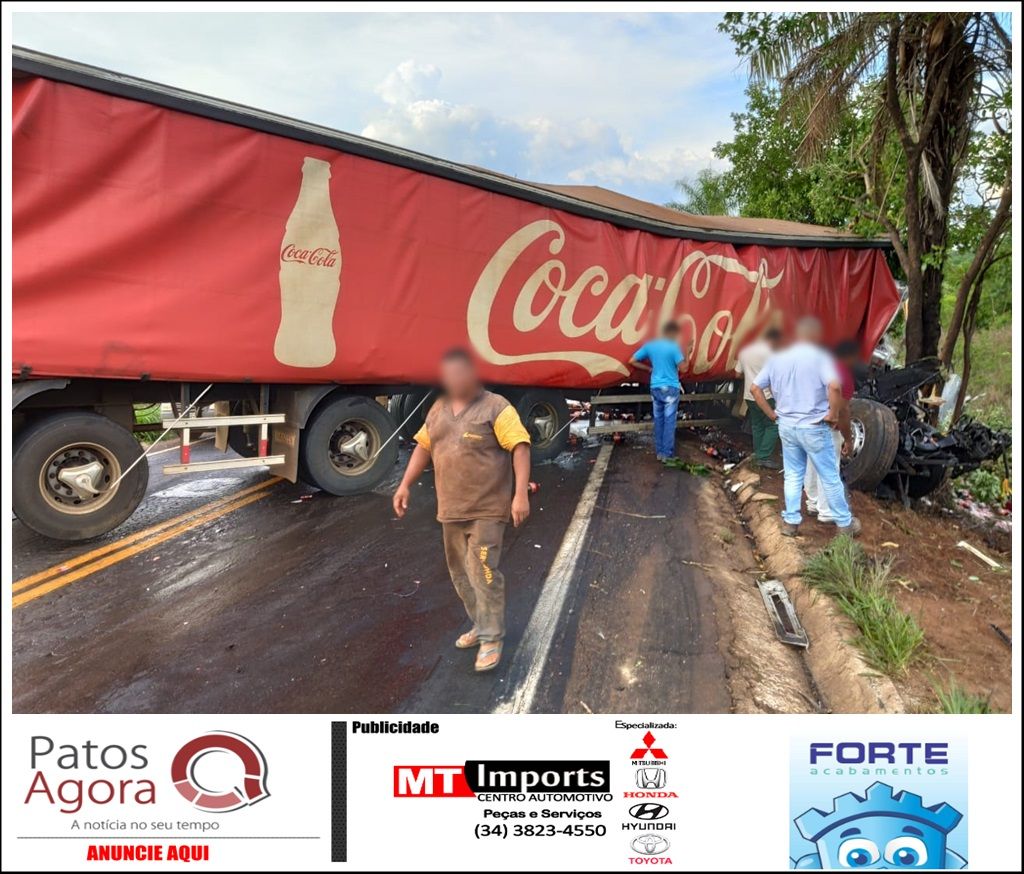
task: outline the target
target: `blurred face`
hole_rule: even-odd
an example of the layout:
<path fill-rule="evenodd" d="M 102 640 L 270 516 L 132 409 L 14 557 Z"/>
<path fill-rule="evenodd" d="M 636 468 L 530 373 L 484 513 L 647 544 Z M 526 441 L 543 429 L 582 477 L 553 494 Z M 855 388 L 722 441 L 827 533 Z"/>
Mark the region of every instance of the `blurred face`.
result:
<path fill-rule="evenodd" d="M 457 399 L 469 399 L 475 396 L 479 390 L 479 379 L 475 368 L 472 363 L 460 358 L 453 358 L 442 361 L 439 372 L 440 383 L 443 390 L 448 396 Z"/>
<path fill-rule="evenodd" d="M 859 361 L 859 356 L 852 352 L 848 352 L 843 354 L 838 355 L 837 358 L 842 364 L 851 369 L 855 368 Z"/>
<path fill-rule="evenodd" d="M 823 334 L 821 324 L 815 320 L 804 320 L 797 325 L 796 334 L 797 340 L 819 345 L 821 344 Z"/>

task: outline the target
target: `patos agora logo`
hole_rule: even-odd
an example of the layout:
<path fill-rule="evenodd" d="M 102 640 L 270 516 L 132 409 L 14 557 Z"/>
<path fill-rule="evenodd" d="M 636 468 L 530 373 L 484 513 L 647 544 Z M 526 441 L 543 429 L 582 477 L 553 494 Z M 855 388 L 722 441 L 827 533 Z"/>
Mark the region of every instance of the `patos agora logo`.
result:
<path fill-rule="evenodd" d="M 172 761 L 171 776 L 177 791 L 197 810 L 217 813 L 228 812 L 252 805 L 268 797 L 266 760 L 258 745 L 241 735 L 224 731 L 211 731 L 188 742 L 181 747 Z"/>

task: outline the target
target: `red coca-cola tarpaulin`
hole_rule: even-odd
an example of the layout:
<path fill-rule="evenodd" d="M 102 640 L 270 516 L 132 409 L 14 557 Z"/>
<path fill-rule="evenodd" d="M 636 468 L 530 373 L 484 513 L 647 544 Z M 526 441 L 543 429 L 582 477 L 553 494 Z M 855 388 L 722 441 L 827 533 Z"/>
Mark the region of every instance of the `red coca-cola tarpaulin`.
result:
<path fill-rule="evenodd" d="M 455 345 L 470 345 L 482 357 L 488 380 L 510 384 L 579 387 L 613 384 L 628 373 L 623 364 L 653 326 L 671 315 L 697 338 L 689 375 L 695 380 L 731 375 L 736 353 L 772 308 L 820 315 L 833 338 L 859 336 L 867 349 L 876 342 L 898 304 L 898 293 L 879 249 L 820 249 L 688 241 L 620 227 L 436 176 L 223 122 L 41 78 L 14 81 L 13 179 L 13 366 L 21 374 L 217 381 L 395 383 L 431 381 L 439 354 Z"/>

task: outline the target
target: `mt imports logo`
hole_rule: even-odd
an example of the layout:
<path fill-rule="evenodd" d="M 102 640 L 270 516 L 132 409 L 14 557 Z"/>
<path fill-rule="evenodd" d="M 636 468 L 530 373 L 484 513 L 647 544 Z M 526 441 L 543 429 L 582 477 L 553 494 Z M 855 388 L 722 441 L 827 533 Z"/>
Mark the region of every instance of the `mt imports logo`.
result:
<path fill-rule="evenodd" d="M 966 745 L 963 741 L 929 737 L 814 738 L 795 739 L 791 747 L 790 824 L 790 867 L 797 869 L 884 869 L 927 870 L 960 869 L 967 867 L 968 854 Z"/>

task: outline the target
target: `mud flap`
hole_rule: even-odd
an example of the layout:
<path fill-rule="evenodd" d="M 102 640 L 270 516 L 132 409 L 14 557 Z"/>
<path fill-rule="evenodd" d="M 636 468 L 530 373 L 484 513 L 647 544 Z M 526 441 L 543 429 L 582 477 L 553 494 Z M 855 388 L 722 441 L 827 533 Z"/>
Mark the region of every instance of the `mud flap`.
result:
<path fill-rule="evenodd" d="M 294 483 L 298 478 L 298 467 L 300 432 L 300 428 L 295 425 L 284 423 L 271 426 L 271 455 L 284 455 L 284 463 L 274 468 L 273 473 Z"/>

